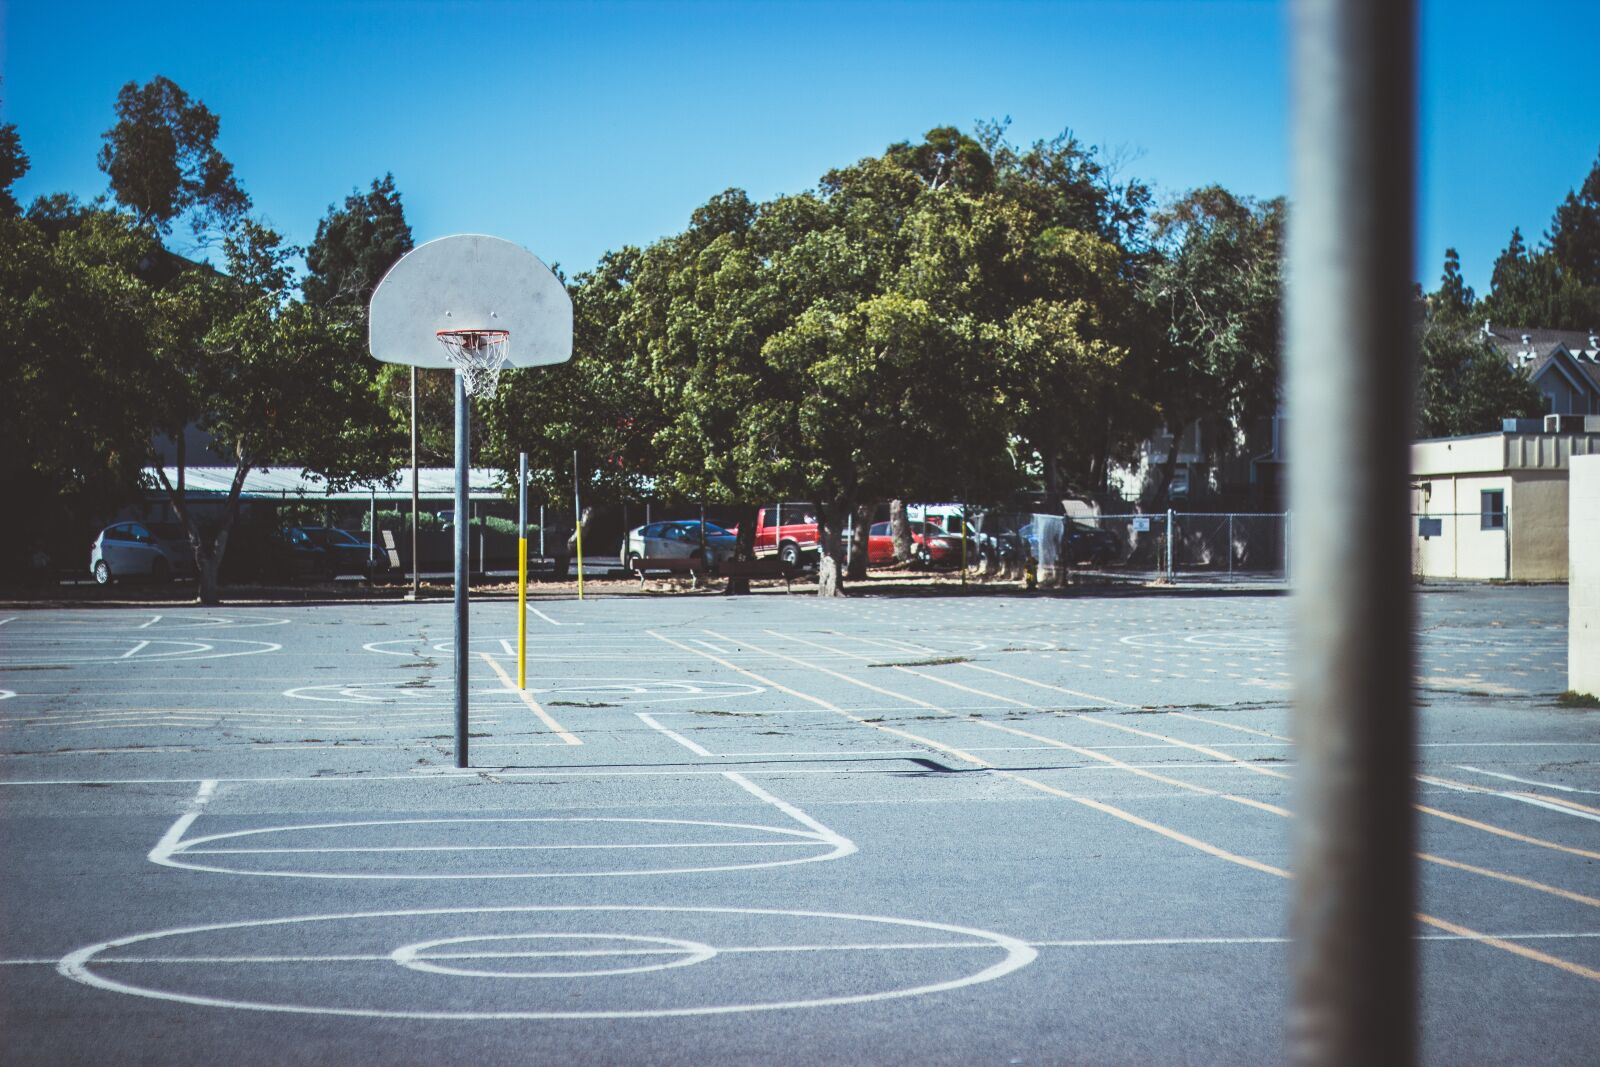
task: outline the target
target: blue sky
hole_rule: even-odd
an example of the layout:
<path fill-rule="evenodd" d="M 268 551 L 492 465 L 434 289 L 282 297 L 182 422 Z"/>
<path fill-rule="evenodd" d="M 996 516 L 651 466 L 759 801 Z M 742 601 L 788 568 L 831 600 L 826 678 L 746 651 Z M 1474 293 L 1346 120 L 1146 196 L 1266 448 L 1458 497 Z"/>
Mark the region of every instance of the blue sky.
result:
<path fill-rule="evenodd" d="M 1287 193 L 1287 11 L 1282 4 L 1125 1 L 1121 3 L 400 3 L 359 0 L 139 4 L 6 0 L 1 48 L 5 120 L 16 123 L 33 164 L 20 196 L 63 190 L 88 198 L 106 189 L 94 159 L 119 85 L 164 73 L 207 104 L 222 119 L 221 145 L 263 216 L 295 243 L 307 243 L 328 206 L 387 170 L 394 172 L 418 240 L 467 230 L 507 236 L 573 272 L 591 266 L 603 251 L 680 230 L 693 208 L 729 185 L 761 198 L 808 188 L 823 172 L 939 126 L 1010 115 L 1014 140 L 1028 141 L 1071 127 L 1082 140 L 1121 152 L 1127 170 L 1169 195 L 1212 181 L 1258 197 Z M 1446 245 L 1459 248 L 1468 280 L 1481 290 L 1513 224 L 1539 235 L 1561 197 L 1581 181 L 1600 149 L 1600 95 L 1592 78 L 1600 3 L 1424 2 L 1420 277 L 1432 287 Z"/>

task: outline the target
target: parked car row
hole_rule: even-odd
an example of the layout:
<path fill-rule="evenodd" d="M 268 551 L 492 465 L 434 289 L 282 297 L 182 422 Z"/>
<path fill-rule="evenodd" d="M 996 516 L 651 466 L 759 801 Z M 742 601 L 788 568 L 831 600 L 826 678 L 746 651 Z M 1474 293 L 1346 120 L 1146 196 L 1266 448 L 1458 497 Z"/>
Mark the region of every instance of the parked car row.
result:
<path fill-rule="evenodd" d="M 128 579 L 142 579 L 160 583 L 177 578 L 193 578 L 196 573 L 194 550 L 181 523 L 143 523 L 130 521 L 113 524 L 102 530 L 90 547 L 89 572 L 100 586 Z M 388 569 L 388 554 L 380 550 L 372 553 L 367 539 L 345 530 L 316 526 L 292 526 L 274 530 L 269 541 L 274 551 L 286 564 L 284 577 L 307 576 L 329 579 L 347 575 L 358 575 L 369 578 Z"/>

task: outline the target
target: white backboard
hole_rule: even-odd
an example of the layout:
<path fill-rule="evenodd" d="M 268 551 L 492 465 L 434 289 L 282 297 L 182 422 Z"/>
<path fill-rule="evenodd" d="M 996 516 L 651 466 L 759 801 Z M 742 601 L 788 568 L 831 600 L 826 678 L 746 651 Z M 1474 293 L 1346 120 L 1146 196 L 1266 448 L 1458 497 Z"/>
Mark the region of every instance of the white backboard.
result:
<path fill-rule="evenodd" d="M 490 236 L 472 234 L 443 237 L 418 246 L 395 263 L 376 288 L 370 303 L 369 350 L 380 361 L 432 368 L 452 367 L 436 334 L 443 330 L 486 329 L 510 331 L 508 366 L 523 367 L 563 363 L 570 358 L 572 347 L 572 302 L 564 286 L 541 260 L 515 243 Z"/>

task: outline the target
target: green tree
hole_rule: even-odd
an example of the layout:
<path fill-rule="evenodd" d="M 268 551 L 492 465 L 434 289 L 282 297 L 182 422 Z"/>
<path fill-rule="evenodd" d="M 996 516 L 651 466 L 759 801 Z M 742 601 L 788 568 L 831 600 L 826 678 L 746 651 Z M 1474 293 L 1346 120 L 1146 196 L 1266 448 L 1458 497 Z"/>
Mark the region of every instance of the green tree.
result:
<path fill-rule="evenodd" d="M 1510 366 L 1498 348 L 1477 336 L 1466 323 L 1447 317 L 1429 315 L 1421 330 L 1418 387 L 1418 430 L 1421 437 L 1444 437 L 1497 431 L 1505 418 L 1535 417 L 1542 412 L 1542 399 L 1536 387 L 1518 370 Z"/>
<path fill-rule="evenodd" d="M 1458 252 L 1453 248 L 1447 248 L 1439 288 L 1429 301 L 1430 312 L 1438 318 L 1466 324 L 1471 317 L 1475 309 L 1475 295 L 1471 287 L 1466 285 L 1461 273 Z"/>
<path fill-rule="evenodd" d="M 340 209 L 331 205 L 318 225 L 315 237 L 306 250 L 306 274 L 301 283 L 305 301 L 317 305 L 339 305 L 361 309 L 363 316 L 374 288 L 393 264 L 413 248 L 413 237 L 392 172 L 373 180 L 367 193 L 351 192 Z"/>
<path fill-rule="evenodd" d="M 130 81 L 121 88 L 115 106 L 117 121 L 104 135 L 98 165 L 108 175 L 115 200 L 130 209 L 138 220 L 167 235 L 176 219 L 187 215 L 196 236 L 232 226 L 248 211 L 251 201 L 235 179 L 232 165 L 215 146 L 220 128 L 218 117 L 168 78 L 158 76 L 143 85 Z"/>
<path fill-rule="evenodd" d="M 334 488 L 390 474 L 399 451 L 400 431 L 381 402 L 370 360 L 358 357 L 363 339 L 351 317 L 293 299 L 297 279 L 290 263 L 298 251 L 262 225 L 246 219 L 224 240 L 225 274 L 198 267 L 186 273 L 164 298 L 161 355 L 166 362 L 164 410 L 187 415 L 235 457 L 235 473 L 218 522 L 204 526 L 190 509 L 181 487 L 158 468 L 158 478 L 191 537 L 200 573 L 200 600 L 217 603 L 219 575 L 230 533 L 238 517 L 243 482 L 252 469 L 286 465 L 318 473 Z"/>
<path fill-rule="evenodd" d="M 1150 393 L 1172 442 L 1161 469 L 1158 494 L 1164 498 L 1175 467 L 1180 440 L 1190 425 L 1201 419 L 1212 424 L 1207 439 L 1215 443 L 1236 440 L 1237 429 L 1275 412 L 1281 362 L 1280 311 L 1282 287 L 1285 204 L 1283 200 L 1255 201 L 1213 186 L 1192 191 L 1156 217 L 1156 236 L 1161 258 L 1151 266 L 1142 287 L 1143 297 L 1164 332 L 1150 347 Z"/>
<path fill-rule="evenodd" d="M 16 126 L 11 123 L 0 124 L 0 217 L 13 218 L 20 214 L 20 207 L 10 189 L 30 168 L 30 161 L 22 146 Z"/>
<path fill-rule="evenodd" d="M 1557 208 L 1550 230 L 1548 243 L 1555 259 L 1579 285 L 1591 289 L 1600 287 L 1600 153 L 1579 189 L 1569 192 L 1561 205 Z M 1589 322 L 1586 326 L 1596 326 L 1600 323 Z"/>
<path fill-rule="evenodd" d="M 1 558 L 20 562 L 40 549 L 60 563 L 67 559 L 86 567 L 86 528 L 137 495 L 151 439 L 145 387 L 156 371 L 149 342 L 155 311 L 142 272 L 158 250 L 148 231 L 121 215 L 99 209 L 72 213 L 70 225 L 47 227 L 30 218 L 0 217 L 0 330 L 7 339 L 6 357 L 0 360 L 0 480 L 23 506 L 0 530 Z M 8 579 L 19 574 L 15 566 L 6 568 Z"/>

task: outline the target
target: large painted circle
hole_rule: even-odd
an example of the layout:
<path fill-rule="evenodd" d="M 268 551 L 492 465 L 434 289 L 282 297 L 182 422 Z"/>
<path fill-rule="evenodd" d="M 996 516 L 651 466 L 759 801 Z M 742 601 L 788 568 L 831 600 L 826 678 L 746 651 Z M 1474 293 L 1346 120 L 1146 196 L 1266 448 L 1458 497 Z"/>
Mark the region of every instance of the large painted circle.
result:
<path fill-rule="evenodd" d="M 136 934 L 79 948 L 56 965 L 62 976 L 105 991 L 190 1005 L 265 1012 L 423 1020 L 597 1020 L 715 1015 L 860 1004 L 956 990 L 1008 976 L 1036 959 L 1037 950 L 1012 936 L 953 924 L 872 915 L 732 907 L 553 905 L 344 913 L 202 925 Z M 553 934 L 591 937 L 607 923 L 645 925 L 651 932 L 604 931 L 616 939 L 657 945 L 682 965 L 619 976 L 592 974 L 552 983 L 546 973 L 524 978 L 415 967 L 418 958 L 441 955 L 447 945 Z M 533 1006 L 541 996 L 565 1004 L 575 982 L 583 982 L 588 1004 L 609 998 L 614 1004 L 581 1009 Z M 729 970 L 700 984 L 674 981 L 668 976 L 721 966 Z M 517 1006 L 468 1010 L 439 1008 L 437 1003 L 459 1002 L 465 993 L 475 1002 Z M 706 932 L 720 929 L 736 943 L 716 948 Z M 108 975 L 118 968 L 146 975 L 145 984 Z M 740 999 L 753 990 L 774 989 L 787 994 L 766 999 Z M 331 970 L 317 985 L 305 970 L 321 965 Z M 228 955 L 227 948 L 247 943 L 254 955 Z M 306 1000 L 303 990 L 315 986 L 325 1001 Z M 355 978 L 367 964 L 376 983 Z M 271 999 L 260 996 L 262 985 L 282 995 Z M 910 969 L 902 962 L 910 954 L 923 954 Z M 477 928 L 450 934 L 449 926 Z M 562 922 L 582 924 L 564 932 Z M 232 996 L 229 983 L 244 987 Z"/>

